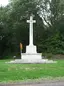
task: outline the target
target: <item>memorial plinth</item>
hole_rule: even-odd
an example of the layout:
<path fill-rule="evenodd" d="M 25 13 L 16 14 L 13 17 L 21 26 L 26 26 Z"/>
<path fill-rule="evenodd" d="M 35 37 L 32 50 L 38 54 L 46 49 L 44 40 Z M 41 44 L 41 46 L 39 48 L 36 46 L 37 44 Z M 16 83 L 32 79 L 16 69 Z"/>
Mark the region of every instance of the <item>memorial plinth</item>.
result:
<path fill-rule="evenodd" d="M 28 46 L 26 46 L 26 54 L 37 54 L 37 50 L 36 46 L 32 45 L 33 46 L 30 45 Z"/>
<path fill-rule="evenodd" d="M 38 59 L 42 59 L 41 53 L 37 53 L 37 49 L 36 46 L 32 46 L 34 45 L 30 46 L 26 46 L 26 53 L 22 53 L 21 59 L 26 59 L 30 60 L 33 59 L 31 60 Z"/>
<path fill-rule="evenodd" d="M 22 53 L 22 55 L 21 59 L 28 60 L 42 60 L 42 57 L 40 53 L 35 54 L 33 53 L 34 54 Z"/>

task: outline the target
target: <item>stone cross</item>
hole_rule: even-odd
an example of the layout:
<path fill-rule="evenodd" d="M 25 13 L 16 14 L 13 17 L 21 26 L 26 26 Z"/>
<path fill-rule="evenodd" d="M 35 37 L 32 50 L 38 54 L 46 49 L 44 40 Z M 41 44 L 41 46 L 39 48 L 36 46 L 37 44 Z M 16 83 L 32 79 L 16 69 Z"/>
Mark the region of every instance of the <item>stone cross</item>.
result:
<path fill-rule="evenodd" d="M 33 46 L 33 23 L 37 23 L 35 22 L 37 21 L 33 20 L 33 16 L 30 16 L 30 20 L 27 20 L 27 23 L 30 23 L 29 28 L 29 45 L 32 46 Z"/>

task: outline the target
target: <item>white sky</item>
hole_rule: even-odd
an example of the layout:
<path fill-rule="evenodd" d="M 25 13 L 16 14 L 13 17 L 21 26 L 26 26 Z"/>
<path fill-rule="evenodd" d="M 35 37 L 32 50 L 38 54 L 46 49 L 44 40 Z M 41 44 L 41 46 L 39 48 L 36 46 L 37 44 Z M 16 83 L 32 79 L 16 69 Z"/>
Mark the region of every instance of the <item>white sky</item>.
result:
<path fill-rule="evenodd" d="M 8 4 L 8 0 L 0 0 L 0 6 L 3 5 L 1 6 L 6 6 Z"/>

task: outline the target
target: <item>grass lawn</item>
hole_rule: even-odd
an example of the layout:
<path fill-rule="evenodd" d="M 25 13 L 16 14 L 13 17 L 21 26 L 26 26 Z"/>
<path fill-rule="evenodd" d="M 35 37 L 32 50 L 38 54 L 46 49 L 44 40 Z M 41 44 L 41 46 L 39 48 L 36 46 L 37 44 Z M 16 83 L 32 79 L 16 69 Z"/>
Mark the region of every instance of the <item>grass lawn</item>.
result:
<path fill-rule="evenodd" d="M 0 60 L 0 82 L 6 82 L 15 81 L 19 81 L 23 80 L 32 79 L 44 78 L 47 77 L 45 78 L 50 77 L 54 78 L 57 77 L 64 77 L 64 60 L 58 60 L 57 63 L 53 64 L 6 64 L 5 62 L 9 61 L 7 60 Z"/>

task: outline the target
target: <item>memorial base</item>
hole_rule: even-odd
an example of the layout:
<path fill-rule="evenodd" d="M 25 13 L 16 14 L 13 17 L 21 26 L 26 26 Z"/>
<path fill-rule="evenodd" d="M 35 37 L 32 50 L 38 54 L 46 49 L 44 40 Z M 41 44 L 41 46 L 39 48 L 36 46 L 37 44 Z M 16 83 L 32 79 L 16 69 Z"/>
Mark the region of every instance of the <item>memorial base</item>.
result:
<path fill-rule="evenodd" d="M 37 52 L 36 46 L 32 45 L 28 45 L 30 46 L 26 46 L 26 53 L 29 54 L 36 54 Z"/>
<path fill-rule="evenodd" d="M 22 53 L 21 58 L 22 59 L 26 60 L 24 59 L 29 60 L 41 59 L 40 60 L 42 59 L 41 53 L 32 54 L 28 53 Z"/>
<path fill-rule="evenodd" d="M 37 64 L 50 63 L 58 63 L 56 61 L 45 59 L 33 59 L 35 60 L 29 59 L 30 60 L 26 59 L 16 59 L 16 60 L 8 62 L 5 63 L 16 64 Z"/>
<path fill-rule="evenodd" d="M 21 59 L 17 59 L 13 61 L 7 62 L 5 63 L 18 64 L 37 64 L 50 63 L 56 63 L 56 61 L 45 59 L 44 60 L 40 53 L 34 54 L 29 54 L 23 53 L 22 52 Z"/>

